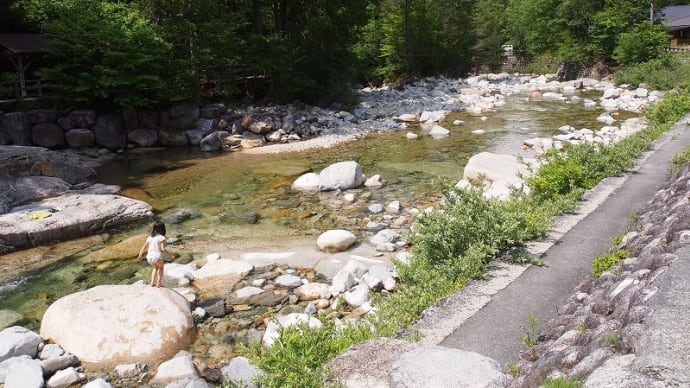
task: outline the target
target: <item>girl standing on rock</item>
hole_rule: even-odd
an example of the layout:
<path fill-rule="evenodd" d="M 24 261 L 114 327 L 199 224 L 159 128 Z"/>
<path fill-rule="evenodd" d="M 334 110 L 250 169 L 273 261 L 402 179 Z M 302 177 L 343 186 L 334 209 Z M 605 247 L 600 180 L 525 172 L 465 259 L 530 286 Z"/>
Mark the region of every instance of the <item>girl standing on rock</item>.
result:
<path fill-rule="evenodd" d="M 160 287 L 164 271 L 164 265 L 163 254 L 174 260 L 174 256 L 166 250 L 166 237 L 165 239 L 166 229 L 165 224 L 161 221 L 154 221 L 153 228 L 151 233 L 147 238 L 139 253 L 137 260 L 141 262 L 144 251 L 148 248 L 146 256 L 147 261 L 153 268 L 151 280 L 151 287 Z"/>

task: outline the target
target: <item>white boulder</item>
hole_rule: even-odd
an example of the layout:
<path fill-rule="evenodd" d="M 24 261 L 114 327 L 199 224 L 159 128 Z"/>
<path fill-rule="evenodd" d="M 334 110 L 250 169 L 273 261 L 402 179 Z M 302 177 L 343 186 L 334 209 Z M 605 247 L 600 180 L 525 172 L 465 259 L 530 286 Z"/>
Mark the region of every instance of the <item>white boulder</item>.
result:
<path fill-rule="evenodd" d="M 59 344 L 68 352 L 76 356 L 83 362 L 98 363 L 108 363 L 122 361 L 156 362 L 175 353 L 188 343 L 194 325 L 189 304 L 183 296 L 167 288 L 157 288 L 139 284 L 133 285 L 105 285 L 68 295 L 57 300 L 46 310 L 41 323 L 40 335 L 44 338 Z"/>
<path fill-rule="evenodd" d="M 32 331 L 19 326 L 13 326 L 0 331 L 0 362 L 12 357 L 26 355 L 34 359 L 38 352 L 38 347 L 43 341 L 39 335 Z"/>
<path fill-rule="evenodd" d="M 333 230 L 329 230 L 323 233 L 317 238 L 317 245 L 320 250 L 327 252 L 341 252 L 346 250 L 356 242 L 356 236 L 347 230 L 337 229 Z"/>
<path fill-rule="evenodd" d="M 319 191 L 319 183 L 320 181 L 319 174 L 313 173 L 307 173 L 302 175 L 295 180 L 292 185 L 292 190 L 305 191 Z"/>
<path fill-rule="evenodd" d="M 152 379 L 151 384 L 159 384 L 171 382 L 177 380 L 193 377 L 197 377 L 196 369 L 193 363 L 191 354 L 187 351 L 181 351 L 171 359 L 159 365 L 155 377 Z"/>
<path fill-rule="evenodd" d="M 475 185 L 479 185 L 484 189 L 485 193 L 494 193 L 491 195 L 502 199 L 506 199 L 513 188 L 520 188 L 524 187 L 524 180 L 520 177 L 530 176 L 529 164 L 535 164 L 535 161 L 528 159 L 521 161 L 515 156 L 511 155 L 490 153 L 491 152 L 482 152 L 471 157 L 468 162 L 464 170 L 463 178 Z"/>
<path fill-rule="evenodd" d="M 336 190 L 344 190 L 358 187 L 362 185 L 364 180 L 360 164 L 354 161 L 343 161 L 328 166 L 319 173 L 319 187 L 321 191 Z"/>

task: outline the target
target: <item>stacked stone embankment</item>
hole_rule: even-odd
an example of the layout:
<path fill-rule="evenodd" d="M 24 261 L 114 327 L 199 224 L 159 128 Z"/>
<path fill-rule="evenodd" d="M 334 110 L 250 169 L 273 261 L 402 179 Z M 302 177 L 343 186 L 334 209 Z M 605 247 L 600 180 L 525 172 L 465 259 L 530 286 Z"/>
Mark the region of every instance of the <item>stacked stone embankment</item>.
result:
<path fill-rule="evenodd" d="M 538 342 L 524 353 L 517 366 L 518 374 L 507 386 L 514 387 L 536 387 L 541 379 L 562 377 L 583 381 L 586 387 L 609 387 L 634 386 L 655 387 L 686 386 L 690 384 L 690 371 L 687 367 L 690 345 L 687 334 L 690 329 L 690 303 L 687 299 L 690 282 L 687 269 L 690 262 L 690 165 L 685 165 L 637 216 L 620 242 L 612 251 L 625 250 L 630 255 L 606 271 L 599 277 L 589 276 L 582 281 L 566 304 L 558 309 L 560 314 L 543 328 Z"/>

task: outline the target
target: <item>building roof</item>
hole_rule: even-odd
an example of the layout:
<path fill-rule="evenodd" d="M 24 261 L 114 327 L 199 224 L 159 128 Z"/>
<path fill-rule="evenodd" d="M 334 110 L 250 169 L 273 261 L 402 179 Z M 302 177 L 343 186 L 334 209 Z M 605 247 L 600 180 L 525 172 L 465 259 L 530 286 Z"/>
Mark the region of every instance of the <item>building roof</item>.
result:
<path fill-rule="evenodd" d="M 690 27 L 690 6 L 671 6 L 665 7 L 657 14 L 656 18 L 661 21 L 662 25 L 668 30 L 673 31 Z"/>
<path fill-rule="evenodd" d="M 0 33 L 0 47 L 4 47 L 10 54 L 33 53 L 45 52 L 49 51 L 49 44 L 47 39 L 42 34 L 28 33 Z"/>

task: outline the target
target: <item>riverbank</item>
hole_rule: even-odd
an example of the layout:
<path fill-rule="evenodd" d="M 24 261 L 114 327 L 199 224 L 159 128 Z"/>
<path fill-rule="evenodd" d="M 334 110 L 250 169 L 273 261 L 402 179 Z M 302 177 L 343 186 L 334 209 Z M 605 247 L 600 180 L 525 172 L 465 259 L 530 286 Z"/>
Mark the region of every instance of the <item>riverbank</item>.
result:
<path fill-rule="evenodd" d="M 688 165 L 672 178 L 667 175 L 671 157 L 684 150 L 690 142 L 686 116 L 638 159 L 637 166 L 622 177 L 606 179 L 587 195 L 575 213 L 559 216 L 546 242 L 531 245 L 530 252 L 546 262 L 546 266 L 528 268 L 497 262 L 488 274 L 488 281 L 475 281 L 427 310 L 412 329 L 422 335 L 415 351 L 401 341 L 380 339 L 357 345 L 330 364 L 346 385 L 396 386 L 402 380 L 441 386 L 448 381 L 468 381 L 457 366 L 477 354 L 500 361 L 493 366 L 487 359 L 485 375 L 471 383 L 487 382 L 492 373 L 504 373 L 497 386 L 532 387 L 543 383 L 546 378 L 577 381 L 587 387 L 618 387 L 630 384 L 648 386 L 684 386 L 690 381 L 686 368 L 677 364 L 690 353 L 685 337 L 687 317 L 679 314 L 672 293 L 685 294 L 690 287 L 687 281 L 680 281 L 687 259 L 688 225 L 686 221 Z M 592 259 L 603 252 L 622 250 L 629 251 L 629 256 L 597 278 L 591 275 Z M 666 323 L 669 310 L 677 311 L 673 319 L 680 327 L 670 327 Z M 369 362 L 379 366 L 375 369 L 356 368 Z M 527 322 L 530 315 L 534 316 L 534 323 Z M 663 332 L 663 338 L 654 339 Z"/>

